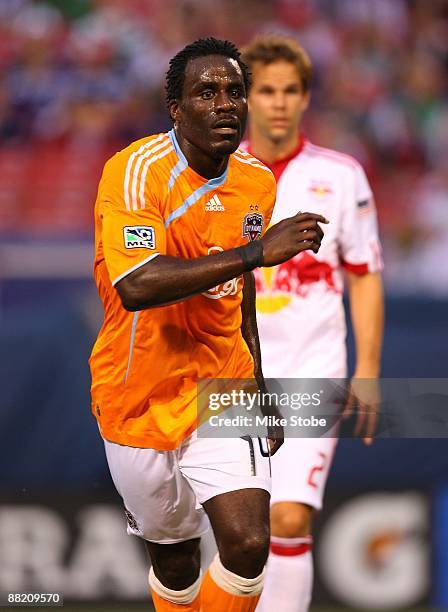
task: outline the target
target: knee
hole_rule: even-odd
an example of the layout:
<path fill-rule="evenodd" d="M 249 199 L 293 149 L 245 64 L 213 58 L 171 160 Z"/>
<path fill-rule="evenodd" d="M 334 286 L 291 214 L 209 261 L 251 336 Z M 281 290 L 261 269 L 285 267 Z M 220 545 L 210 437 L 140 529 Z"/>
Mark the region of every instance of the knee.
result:
<path fill-rule="evenodd" d="M 241 534 L 230 541 L 228 541 L 219 547 L 220 558 L 225 568 L 236 574 L 246 578 L 254 578 L 261 573 L 267 560 L 269 552 L 269 530 L 264 532 Z"/>
<path fill-rule="evenodd" d="M 271 525 L 272 535 L 277 537 L 288 538 L 304 537 L 310 534 L 313 511 L 311 507 L 304 504 L 293 502 L 282 502 L 273 505 L 271 509 Z"/>

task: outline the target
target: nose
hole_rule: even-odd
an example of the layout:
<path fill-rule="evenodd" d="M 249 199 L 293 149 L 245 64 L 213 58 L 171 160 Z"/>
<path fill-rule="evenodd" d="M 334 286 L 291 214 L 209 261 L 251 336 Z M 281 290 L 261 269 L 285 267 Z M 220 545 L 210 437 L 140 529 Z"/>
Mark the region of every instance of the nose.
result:
<path fill-rule="evenodd" d="M 215 99 L 216 110 L 227 111 L 232 110 L 236 108 L 236 104 L 230 95 L 226 92 L 219 92 Z"/>
<path fill-rule="evenodd" d="M 281 92 L 277 92 L 275 93 L 273 102 L 275 107 L 278 108 L 285 108 L 286 104 L 286 99 L 285 95 Z"/>

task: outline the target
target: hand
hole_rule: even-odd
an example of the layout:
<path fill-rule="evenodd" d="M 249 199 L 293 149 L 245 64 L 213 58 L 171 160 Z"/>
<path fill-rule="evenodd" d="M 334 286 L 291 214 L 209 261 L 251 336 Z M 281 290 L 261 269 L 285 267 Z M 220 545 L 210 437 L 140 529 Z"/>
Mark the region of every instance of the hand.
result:
<path fill-rule="evenodd" d="M 284 443 L 284 432 L 283 428 L 280 424 L 279 426 L 268 426 L 268 434 L 267 438 L 270 451 L 270 455 L 273 456 L 279 449 Z"/>
<path fill-rule="evenodd" d="M 327 219 L 321 215 L 312 213 L 299 213 L 294 216 L 283 220 L 268 229 L 261 241 L 263 243 L 264 257 L 264 266 L 269 267 L 277 265 L 293 257 L 303 250 L 311 250 L 316 254 L 319 250 L 324 233 L 318 223 L 328 223 Z"/>
<path fill-rule="evenodd" d="M 284 443 L 284 429 L 282 425 L 274 423 L 267 426 L 267 436 L 268 444 L 271 456 L 275 454 Z M 281 419 L 282 416 L 275 402 L 269 399 L 265 399 L 261 405 L 261 411 L 264 416 L 270 416 L 274 419 Z"/>
<path fill-rule="evenodd" d="M 372 445 L 379 415 L 381 402 L 381 393 L 379 383 L 377 378 L 359 378 L 353 377 L 351 381 L 347 400 L 342 415 L 343 419 L 348 419 L 353 413 L 355 406 L 357 409 L 357 420 L 354 432 L 355 437 L 361 436 L 365 445 Z"/>

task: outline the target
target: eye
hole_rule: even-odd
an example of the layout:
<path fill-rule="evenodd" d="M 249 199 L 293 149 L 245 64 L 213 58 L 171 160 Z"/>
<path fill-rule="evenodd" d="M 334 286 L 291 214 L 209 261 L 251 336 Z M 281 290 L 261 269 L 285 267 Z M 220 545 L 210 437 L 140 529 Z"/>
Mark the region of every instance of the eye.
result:
<path fill-rule="evenodd" d="M 238 98 L 242 97 L 242 91 L 239 89 L 233 89 L 231 92 L 231 96 L 234 98 Z"/>
<path fill-rule="evenodd" d="M 210 90 L 206 90 L 202 92 L 201 91 L 200 97 L 204 100 L 208 100 L 212 98 L 213 96 L 213 92 Z"/>

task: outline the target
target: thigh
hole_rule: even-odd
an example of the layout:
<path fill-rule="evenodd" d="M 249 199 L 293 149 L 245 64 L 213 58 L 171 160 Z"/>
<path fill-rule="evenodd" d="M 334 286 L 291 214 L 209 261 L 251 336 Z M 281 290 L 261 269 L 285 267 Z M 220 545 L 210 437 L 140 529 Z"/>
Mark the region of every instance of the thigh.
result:
<path fill-rule="evenodd" d="M 178 462 L 178 451 L 160 451 L 123 446 L 105 441 L 106 455 L 111 475 L 117 490 L 123 499 L 128 524 L 127 531 L 149 541 L 162 544 L 172 544 L 199 537 L 208 530 L 208 520 L 203 510 L 198 503 L 194 491 L 179 469 Z"/>
<path fill-rule="evenodd" d="M 321 509 L 325 487 L 337 442 L 337 438 L 287 438 L 281 449 L 272 458 L 272 491 L 271 504 L 288 501 L 297 502 L 308 505 L 317 510 Z"/>
<path fill-rule="evenodd" d="M 179 457 L 179 466 L 182 473 L 187 479 L 193 489 L 200 504 L 203 504 L 215 496 L 244 489 L 261 489 L 269 493 L 271 482 L 271 466 L 266 441 L 258 438 L 224 438 L 220 439 L 198 438 L 196 432 L 181 447 Z"/>

